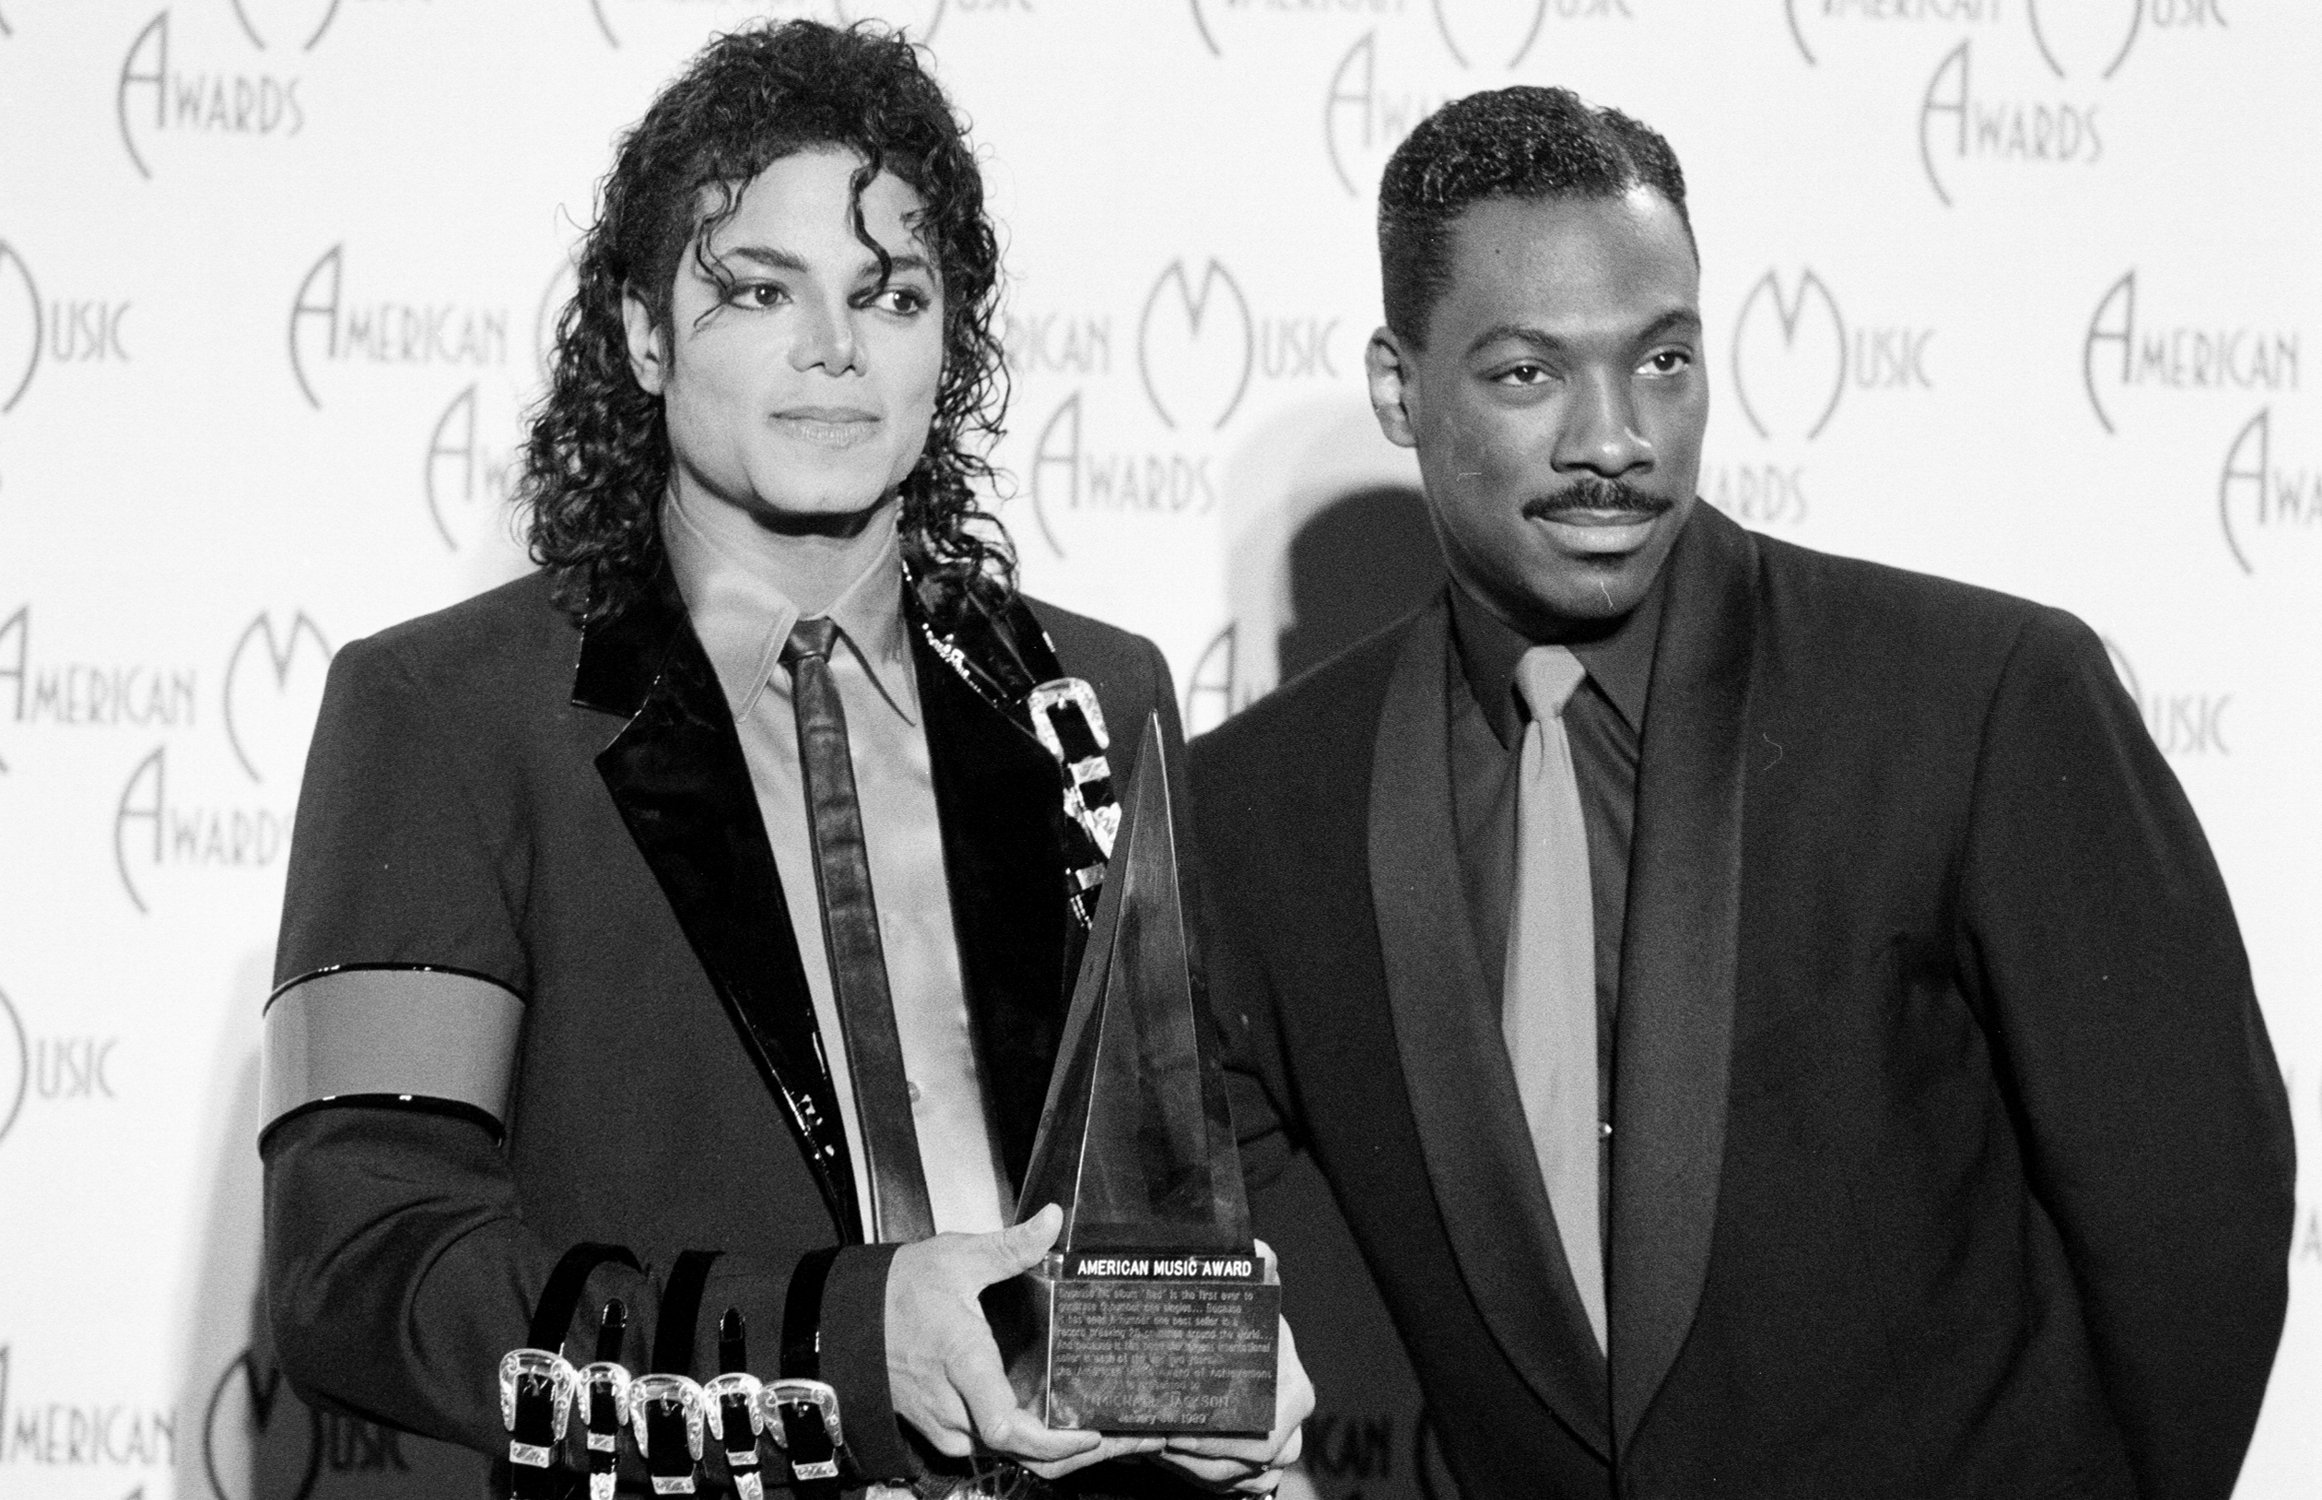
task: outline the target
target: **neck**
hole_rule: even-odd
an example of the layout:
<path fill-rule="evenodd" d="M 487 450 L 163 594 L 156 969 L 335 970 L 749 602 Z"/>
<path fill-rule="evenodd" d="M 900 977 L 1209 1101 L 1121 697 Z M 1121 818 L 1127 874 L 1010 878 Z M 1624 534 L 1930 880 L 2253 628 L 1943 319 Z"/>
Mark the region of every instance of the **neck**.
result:
<path fill-rule="evenodd" d="M 839 515 L 792 516 L 754 510 L 676 487 L 669 502 L 724 549 L 751 558 L 755 569 L 795 605 L 803 619 L 822 615 L 891 543 L 900 501 L 892 492 L 863 511 Z"/>

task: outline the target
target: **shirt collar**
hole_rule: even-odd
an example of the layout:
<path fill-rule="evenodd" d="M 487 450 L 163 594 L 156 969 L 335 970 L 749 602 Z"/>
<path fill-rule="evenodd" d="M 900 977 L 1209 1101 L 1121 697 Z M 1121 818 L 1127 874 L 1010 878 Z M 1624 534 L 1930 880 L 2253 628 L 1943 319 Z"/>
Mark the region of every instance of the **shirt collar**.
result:
<path fill-rule="evenodd" d="M 1513 687 L 1520 658 L 1535 642 L 1498 618 L 1455 579 L 1449 587 L 1455 649 L 1470 690 L 1501 746 L 1513 749 L 1521 739 L 1524 716 Z M 1594 684 L 1634 732 L 1641 735 L 1662 608 L 1664 567 L 1639 604 L 1607 632 L 1591 640 L 1566 642 Z"/>
<path fill-rule="evenodd" d="M 774 674 L 783 672 L 779 656 L 800 616 L 797 606 L 773 580 L 763 554 L 781 541 L 760 529 L 736 508 L 717 504 L 684 506 L 672 495 L 662 506 L 662 538 L 689 618 L 708 655 L 737 723 L 749 715 Z M 902 579 L 898 539 L 891 524 L 877 553 L 848 584 L 826 612 L 889 706 L 907 723 L 917 724 L 916 681 L 902 609 Z"/>

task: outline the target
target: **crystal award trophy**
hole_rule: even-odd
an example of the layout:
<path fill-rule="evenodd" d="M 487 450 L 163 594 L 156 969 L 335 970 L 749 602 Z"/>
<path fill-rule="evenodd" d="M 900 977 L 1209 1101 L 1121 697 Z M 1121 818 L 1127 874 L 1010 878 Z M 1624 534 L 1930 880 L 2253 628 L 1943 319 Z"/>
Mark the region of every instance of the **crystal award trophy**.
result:
<path fill-rule="evenodd" d="M 1053 1253 L 1010 1290 L 1031 1307 L 1010 1317 L 1022 1341 L 1010 1364 L 1018 1388 L 1052 1427 L 1123 1433 L 1265 1434 L 1273 1427 L 1280 1285 L 1271 1256 L 1256 1251 L 1219 1064 L 1191 985 L 1168 781 L 1157 718 L 1148 718 L 1016 1212 L 1019 1222 L 1055 1202 L 1065 1219 Z"/>

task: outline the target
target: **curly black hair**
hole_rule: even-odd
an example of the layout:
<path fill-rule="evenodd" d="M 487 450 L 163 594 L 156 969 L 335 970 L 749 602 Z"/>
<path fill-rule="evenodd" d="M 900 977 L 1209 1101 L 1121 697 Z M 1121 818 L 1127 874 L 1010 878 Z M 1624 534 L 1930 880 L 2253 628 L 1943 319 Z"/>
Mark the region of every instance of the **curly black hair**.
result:
<path fill-rule="evenodd" d="M 1007 398 L 1006 371 L 993 323 L 999 291 L 998 246 L 965 128 L 908 40 L 866 23 L 844 29 L 798 20 L 715 37 L 622 139 L 577 260 L 577 290 L 558 318 L 551 383 L 533 415 L 516 503 L 527 511 L 531 557 L 554 574 L 557 603 L 583 625 L 615 618 L 648 587 L 663 559 L 657 515 L 672 465 L 662 400 L 639 387 L 629 366 L 623 298 L 633 288 L 666 327 L 677 269 L 689 247 L 706 275 L 729 279 L 706 253 L 711 234 L 734 213 L 742 190 L 774 161 L 806 149 L 837 146 L 861 158 L 853 179 L 855 231 L 888 273 L 891 260 L 864 227 L 860 195 L 883 169 L 913 188 L 924 206 L 914 228 L 932 250 L 943 289 L 945 355 L 933 420 L 920 458 L 901 486 L 900 535 L 924 605 L 945 623 L 970 601 L 1003 608 L 1016 591 L 1014 552 L 998 522 L 979 507 L 972 486 L 993 474 L 984 452 L 999 435 Z"/>
<path fill-rule="evenodd" d="M 1431 313 L 1449 283 L 1452 223 L 1473 204 L 1490 199 L 1614 198 L 1641 186 L 1653 189 L 1671 203 L 1692 242 L 1682 170 L 1668 142 L 1651 128 L 1617 110 L 1589 105 L 1568 89 L 1522 85 L 1474 94 L 1448 103 L 1420 123 L 1390 156 L 1383 173 L 1378 203 L 1378 229 L 1386 324 L 1398 338 L 1423 348 Z"/>

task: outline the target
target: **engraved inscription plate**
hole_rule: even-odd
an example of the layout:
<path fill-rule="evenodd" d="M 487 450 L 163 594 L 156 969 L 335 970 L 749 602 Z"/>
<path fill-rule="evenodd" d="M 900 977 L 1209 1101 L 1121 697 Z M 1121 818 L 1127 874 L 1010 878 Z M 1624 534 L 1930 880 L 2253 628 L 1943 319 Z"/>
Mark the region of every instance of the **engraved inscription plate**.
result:
<path fill-rule="evenodd" d="M 1194 1256 L 1175 1263 L 1250 1271 L 1241 1276 L 1155 1274 L 1161 1258 L 1127 1255 L 1070 1257 L 1075 1265 L 1110 1262 L 1133 1275 L 1066 1275 L 1067 1257 L 1053 1255 L 1034 1277 L 1046 1314 L 1047 1375 L 1044 1418 L 1050 1426 L 1111 1432 L 1201 1432 L 1222 1435 L 1262 1435 L 1273 1426 L 1280 1287 L 1270 1259 L 1229 1262 Z"/>

